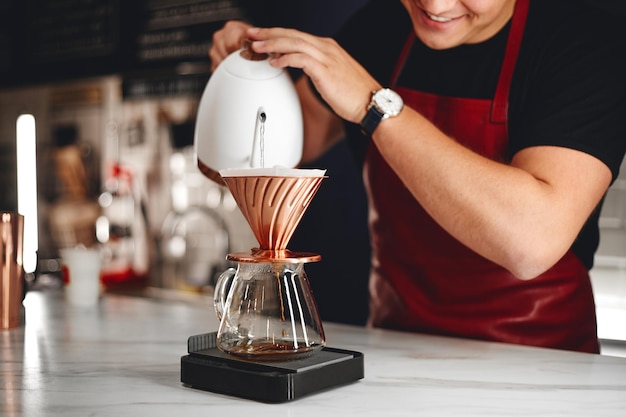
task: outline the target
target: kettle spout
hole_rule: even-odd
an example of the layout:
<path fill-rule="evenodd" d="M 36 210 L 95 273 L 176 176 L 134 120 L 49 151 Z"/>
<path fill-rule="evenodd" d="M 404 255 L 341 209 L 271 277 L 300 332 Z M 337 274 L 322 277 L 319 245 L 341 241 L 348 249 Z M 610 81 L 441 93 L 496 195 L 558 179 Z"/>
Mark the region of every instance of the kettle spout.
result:
<path fill-rule="evenodd" d="M 263 107 L 259 107 L 257 111 L 251 155 L 250 160 L 250 168 L 265 168 L 265 125 L 267 118 L 267 113 Z"/>

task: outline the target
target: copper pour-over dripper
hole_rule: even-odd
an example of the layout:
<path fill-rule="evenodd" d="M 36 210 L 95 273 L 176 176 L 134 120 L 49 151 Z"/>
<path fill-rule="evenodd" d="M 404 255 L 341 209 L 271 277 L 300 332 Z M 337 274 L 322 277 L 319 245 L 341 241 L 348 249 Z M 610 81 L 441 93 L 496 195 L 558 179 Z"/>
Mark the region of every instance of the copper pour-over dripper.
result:
<path fill-rule="evenodd" d="M 254 249 L 251 254 L 229 254 L 229 259 L 237 261 L 258 262 L 270 260 L 286 262 L 293 260 L 308 262 L 320 260 L 320 255 L 310 253 L 292 252 L 286 249 L 288 242 L 325 177 L 321 176 L 223 176 L 224 181 L 231 192 L 237 204 L 250 226 L 260 246 Z"/>

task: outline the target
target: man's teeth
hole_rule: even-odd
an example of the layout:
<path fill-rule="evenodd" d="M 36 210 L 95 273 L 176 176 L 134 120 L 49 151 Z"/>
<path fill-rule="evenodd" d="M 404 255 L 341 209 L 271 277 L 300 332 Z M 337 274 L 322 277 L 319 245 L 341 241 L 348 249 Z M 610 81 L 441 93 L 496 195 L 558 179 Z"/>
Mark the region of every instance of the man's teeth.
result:
<path fill-rule="evenodd" d="M 454 20 L 451 18 L 447 18 L 434 15 L 427 13 L 428 17 L 434 21 L 443 23 L 448 22 Z"/>

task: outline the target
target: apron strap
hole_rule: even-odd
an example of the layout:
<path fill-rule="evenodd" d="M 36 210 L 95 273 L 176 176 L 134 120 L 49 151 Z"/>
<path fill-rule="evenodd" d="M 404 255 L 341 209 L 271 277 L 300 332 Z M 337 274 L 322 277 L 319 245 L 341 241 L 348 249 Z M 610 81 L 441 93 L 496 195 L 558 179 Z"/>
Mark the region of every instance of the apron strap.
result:
<path fill-rule="evenodd" d="M 390 82 L 390 86 L 392 89 L 396 87 L 398 79 L 404 67 L 407 58 L 414 43 L 415 38 L 416 38 L 415 34 L 412 30 L 406 40 L 400 55 L 396 63 Z"/>
<path fill-rule="evenodd" d="M 529 5 L 529 0 L 517 0 L 516 2 L 507 43 L 505 54 L 493 102 L 491 114 L 491 121 L 494 123 L 507 123 L 508 119 L 509 90 L 523 36 Z"/>

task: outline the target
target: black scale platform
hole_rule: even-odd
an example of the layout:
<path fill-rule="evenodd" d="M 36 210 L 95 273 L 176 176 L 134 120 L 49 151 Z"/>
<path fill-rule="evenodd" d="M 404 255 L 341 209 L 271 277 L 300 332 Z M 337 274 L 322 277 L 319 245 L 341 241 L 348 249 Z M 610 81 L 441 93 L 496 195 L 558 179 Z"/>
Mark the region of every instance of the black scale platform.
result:
<path fill-rule="evenodd" d="M 181 382 L 191 387 L 222 394 L 271 403 L 287 402 L 310 394 L 347 384 L 364 378 L 364 362 L 363 353 L 327 347 L 307 358 L 283 362 L 253 361 L 241 359 L 220 351 L 216 346 L 216 333 L 202 334 L 188 338 L 188 355 L 181 357 Z"/>

